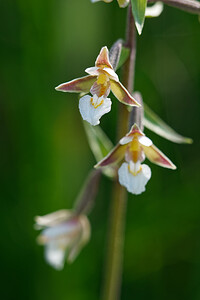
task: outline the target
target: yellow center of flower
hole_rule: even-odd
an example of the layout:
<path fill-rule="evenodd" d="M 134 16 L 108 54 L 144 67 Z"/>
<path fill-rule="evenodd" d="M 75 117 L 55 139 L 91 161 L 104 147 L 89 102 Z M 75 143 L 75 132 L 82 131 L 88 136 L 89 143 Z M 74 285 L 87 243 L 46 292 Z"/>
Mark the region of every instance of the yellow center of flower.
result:
<path fill-rule="evenodd" d="M 104 100 L 102 99 L 99 104 L 98 102 L 98 100 L 95 104 L 92 96 L 90 100 L 91 102 L 91 103 L 95 109 L 100 106 L 104 103 Z"/>
<path fill-rule="evenodd" d="M 130 154 L 131 154 L 131 158 L 134 163 L 136 163 L 138 161 L 140 154 L 141 150 L 141 146 L 138 140 L 138 135 L 136 134 L 138 133 L 134 134 L 134 137 L 132 141 L 131 141 L 128 149 Z"/>
<path fill-rule="evenodd" d="M 100 74 L 97 79 L 97 84 L 104 85 L 108 84 L 107 83 L 108 78 L 107 75 L 103 74 Z"/>
<path fill-rule="evenodd" d="M 128 171 L 134 176 L 135 176 L 141 172 L 142 171 L 142 167 L 140 166 L 139 170 L 135 172 L 132 171 L 130 167 L 130 165 L 128 165 Z"/>

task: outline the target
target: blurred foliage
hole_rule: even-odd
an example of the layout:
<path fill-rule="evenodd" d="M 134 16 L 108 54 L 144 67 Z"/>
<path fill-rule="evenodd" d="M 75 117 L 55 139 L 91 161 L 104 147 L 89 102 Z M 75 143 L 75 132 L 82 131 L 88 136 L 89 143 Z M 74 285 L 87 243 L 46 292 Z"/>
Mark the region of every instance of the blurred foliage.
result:
<path fill-rule="evenodd" d="M 43 248 L 34 243 L 38 233 L 33 230 L 33 219 L 35 215 L 41 215 L 65 208 L 70 208 L 88 172 L 95 163 L 94 157 L 89 149 L 78 109 L 77 95 L 58 93 L 53 88 L 60 83 L 84 75 L 84 69 L 93 65 L 100 48 L 105 45 L 109 47 L 119 38 L 124 38 L 126 9 L 120 9 L 115 1 L 110 4 L 101 3 L 91 4 L 89 0 L 52 0 L 48 1 L 0 0 L 0 155 L 1 185 L 1 271 L 2 299 L 39 300 L 69 299 L 80 300 L 98 299 L 101 287 L 108 215 L 111 189 L 109 179 L 103 178 L 96 205 L 90 217 L 92 228 L 92 238 L 73 265 L 66 265 L 63 271 L 57 272 L 45 263 L 43 256 Z M 124 264 L 122 299 L 182 300 L 187 299 L 200 300 L 200 207 L 199 194 L 200 142 L 199 138 L 200 112 L 199 98 L 200 94 L 200 33 L 200 26 L 197 17 L 166 6 L 160 18 L 146 19 L 142 36 L 138 37 L 135 88 L 143 94 L 144 101 L 171 126 L 176 130 L 186 136 L 190 136 L 195 142 L 191 145 L 179 145 L 171 143 L 147 131 L 148 135 L 154 142 L 178 167 L 177 171 L 169 171 L 150 164 L 152 169 L 152 178 L 148 184 L 146 193 L 139 196 L 129 196 Z M 115 137 L 118 102 L 113 98 L 112 112 L 103 117 L 101 124 L 114 144 Z"/>

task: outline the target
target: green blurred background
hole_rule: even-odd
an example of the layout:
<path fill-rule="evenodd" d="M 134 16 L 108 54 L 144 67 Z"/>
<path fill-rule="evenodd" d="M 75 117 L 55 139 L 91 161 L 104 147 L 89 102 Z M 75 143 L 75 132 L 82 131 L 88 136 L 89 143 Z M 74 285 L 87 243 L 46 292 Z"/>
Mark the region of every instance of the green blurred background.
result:
<path fill-rule="evenodd" d="M 33 227 L 34 215 L 43 215 L 59 209 L 71 207 L 88 172 L 96 162 L 88 146 L 78 108 L 77 95 L 58 93 L 53 88 L 60 83 L 84 75 L 85 68 L 93 65 L 100 48 L 106 44 L 109 48 L 119 37 L 123 38 L 125 30 L 126 9 L 120 9 L 115 2 L 108 4 L 103 3 L 91 4 L 89 0 L 52 0 L 46 1 L 0 0 L 0 145 L 1 207 L 0 211 L 1 229 L 1 299 L 20 300 L 64 299 L 79 300 L 99 299 L 103 272 L 103 266 L 111 190 L 109 180 L 105 178 L 101 181 L 100 191 L 90 218 L 92 226 L 92 239 L 72 265 L 66 265 L 63 271 L 56 271 L 46 264 L 43 257 L 43 248 L 35 243 L 37 233 Z M 200 93 L 200 25 L 197 17 L 166 6 L 163 13 L 159 18 L 146 20 L 142 36 L 138 38 L 135 89 L 141 91 L 147 104 L 175 129 L 179 132 L 194 139 L 193 145 L 177 145 L 167 141 L 146 130 L 146 134 L 167 154 L 178 167 L 177 172 L 160 168 L 149 163 L 152 170 L 152 178 L 148 184 L 146 192 L 137 197 L 129 195 L 126 233 L 122 300 L 138 299 L 167 300 L 200 299 L 200 189 L 199 177 L 200 161 L 199 119 L 200 111 L 199 101 Z M 117 116 L 117 101 L 113 99 L 112 111 L 103 117 L 101 124 L 115 143 L 115 123 Z"/>

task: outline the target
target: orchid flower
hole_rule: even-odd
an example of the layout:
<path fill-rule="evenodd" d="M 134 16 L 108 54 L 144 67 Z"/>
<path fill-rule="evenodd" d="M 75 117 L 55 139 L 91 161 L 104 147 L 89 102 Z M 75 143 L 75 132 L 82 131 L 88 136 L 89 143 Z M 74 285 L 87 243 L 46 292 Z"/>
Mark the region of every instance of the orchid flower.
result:
<path fill-rule="evenodd" d="M 45 245 L 45 258 L 48 263 L 56 269 L 60 270 L 64 267 L 65 258 L 69 262 L 73 262 L 79 253 L 81 249 L 88 241 L 90 237 L 90 223 L 85 215 L 76 215 L 70 210 L 62 210 L 55 212 L 41 217 L 41 216 L 36 217 L 36 229 L 43 229 L 42 233 L 38 236 L 38 243 L 44 245 Z"/>
<path fill-rule="evenodd" d="M 122 7 L 122 8 L 127 6 L 129 4 L 129 0 L 117 0 L 120 7 Z M 113 1 L 114 0 L 91 0 L 92 4 L 93 3 L 101 1 L 104 1 L 105 3 L 109 3 Z"/>
<path fill-rule="evenodd" d="M 153 145 L 152 141 L 142 132 L 135 123 L 128 134 L 120 140 L 116 147 L 102 160 L 94 167 L 104 167 L 118 162 L 125 157 L 125 161 L 120 167 L 118 171 L 119 181 L 121 185 L 126 187 L 129 192 L 135 194 L 140 194 L 145 191 L 145 187 L 147 183 L 151 177 L 151 170 L 148 165 L 144 164 L 140 164 L 145 160 L 145 156 L 152 162 L 160 166 L 171 169 L 176 169 L 176 167 L 157 147 Z"/>
<path fill-rule="evenodd" d="M 100 118 L 111 110 L 111 100 L 107 98 L 111 90 L 118 100 L 124 104 L 132 106 L 141 106 L 130 94 L 126 89 L 120 82 L 118 76 L 115 72 L 110 62 L 109 57 L 109 52 L 107 47 L 103 47 L 100 52 L 97 58 L 95 63 L 95 67 L 90 67 L 85 70 L 89 75 L 61 84 L 55 90 L 66 92 L 88 93 L 90 91 L 93 96 L 87 95 L 80 98 L 79 105 L 79 109 L 83 119 L 90 123 L 92 125 L 98 125 L 100 122 Z"/>

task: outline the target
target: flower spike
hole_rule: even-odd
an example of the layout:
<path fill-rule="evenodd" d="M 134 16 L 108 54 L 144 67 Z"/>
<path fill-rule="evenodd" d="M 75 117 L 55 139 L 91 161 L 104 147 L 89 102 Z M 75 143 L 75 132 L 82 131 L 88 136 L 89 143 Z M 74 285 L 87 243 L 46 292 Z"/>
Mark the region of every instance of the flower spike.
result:
<path fill-rule="evenodd" d="M 131 106 L 140 106 L 140 104 L 134 99 L 123 85 L 119 81 L 118 75 L 115 72 L 110 62 L 109 57 L 109 51 L 105 45 L 100 51 L 95 63 L 95 67 L 91 67 L 84 70 L 90 75 L 79 78 L 73 80 L 59 85 L 55 90 L 66 92 L 88 93 L 90 91 L 91 95 L 86 95 L 80 98 L 79 107 L 82 118 L 94 126 L 100 124 L 100 118 L 111 110 L 111 101 L 108 96 L 111 90 L 118 100 L 124 104 Z"/>
<path fill-rule="evenodd" d="M 103 159 L 95 166 L 96 168 L 101 167 L 105 167 L 115 163 L 116 164 L 124 158 L 126 162 L 122 164 L 118 171 L 119 179 L 120 184 L 126 187 L 128 191 L 134 194 L 139 194 L 145 191 L 145 186 L 150 178 L 151 176 L 151 171 L 149 167 L 144 164 L 140 164 L 145 160 L 145 156 L 152 162 L 160 166 L 171 169 L 176 169 L 176 167 L 157 147 L 153 145 L 152 141 L 147 137 L 145 135 L 135 123 L 131 128 L 129 132 L 122 138 L 114 149 Z"/>

